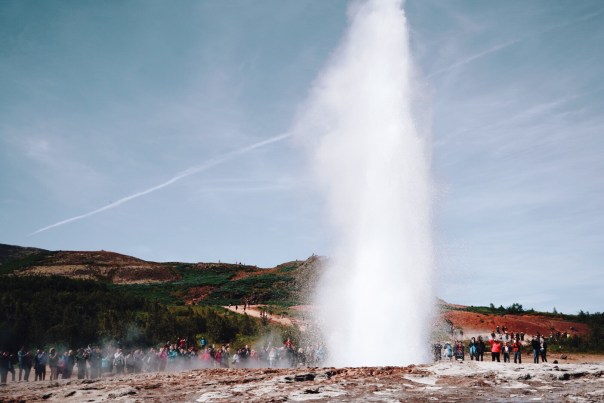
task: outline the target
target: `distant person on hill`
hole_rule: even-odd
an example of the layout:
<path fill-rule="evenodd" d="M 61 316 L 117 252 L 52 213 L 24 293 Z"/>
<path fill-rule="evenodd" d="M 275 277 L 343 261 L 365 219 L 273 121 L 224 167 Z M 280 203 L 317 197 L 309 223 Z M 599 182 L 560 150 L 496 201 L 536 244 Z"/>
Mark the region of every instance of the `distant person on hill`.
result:
<path fill-rule="evenodd" d="M 486 348 L 485 344 L 482 338 L 482 336 L 479 336 L 476 345 L 476 361 L 483 361 L 484 355 Z"/>
<path fill-rule="evenodd" d="M 500 362 L 501 348 L 501 344 L 500 340 L 491 338 L 489 341 L 491 345 L 491 349 L 492 361 L 495 361 Z"/>
<path fill-rule="evenodd" d="M 539 362 L 540 350 L 540 343 L 536 336 L 534 336 L 532 337 L 531 346 L 533 351 L 534 359 L 534 363 L 538 363 Z"/>
<path fill-rule="evenodd" d="M 472 337 L 469 346 L 469 352 L 471 360 L 474 360 L 475 356 L 477 358 L 476 356 L 477 344 L 475 337 Z"/>
<path fill-rule="evenodd" d="M 540 343 L 540 354 L 542 362 L 547 362 L 546 354 L 547 352 L 547 343 L 545 339 L 545 338 L 542 337 Z"/>

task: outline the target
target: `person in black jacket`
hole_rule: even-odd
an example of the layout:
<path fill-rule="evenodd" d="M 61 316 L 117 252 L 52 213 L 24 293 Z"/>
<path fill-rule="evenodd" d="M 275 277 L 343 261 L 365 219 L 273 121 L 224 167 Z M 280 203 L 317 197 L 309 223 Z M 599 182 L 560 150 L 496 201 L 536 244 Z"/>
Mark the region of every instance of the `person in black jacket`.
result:
<path fill-rule="evenodd" d="M 484 355 L 484 354 L 486 347 L 484 342 L 482 338 L 482 336 L 478 336 L 478 340 L 476 343 L 476 361 L 483 361 Z"/>
<path fill-rule="evenodd" d="M 4 351 L 0 351 L 0 384 L 5 385 L 6 385 L 7 381 L 7 376 L 9 369 L 10 357 L 8 353 Z"/>
<path fill-rule="evenodd" d="M 539 362 L 540 350 L 540 343 L 536 336 L 533 336 L 531 343 L 531 346 L 533 350 L 534 358 L 534 363 L 538 363 Z"/>
<path fill-rule="evenodd" d="M 545 338 L 543 337 L 541 338 L 540 347 L 540 354 L 542 362 L 547 362 L 546 356 L 547 350 L 547 343 Z"/>
<path fill-rule="evenodd" d="M 24 376 L 23 380 L 27 382 L 29 381 L 29 377 L 33 363 L 33 356 L 31 352 L 27 350 L 22 358 L 22 368 L 20 365 L 20 373 L 21 375 L 21 370 L 23 370 Z"/>

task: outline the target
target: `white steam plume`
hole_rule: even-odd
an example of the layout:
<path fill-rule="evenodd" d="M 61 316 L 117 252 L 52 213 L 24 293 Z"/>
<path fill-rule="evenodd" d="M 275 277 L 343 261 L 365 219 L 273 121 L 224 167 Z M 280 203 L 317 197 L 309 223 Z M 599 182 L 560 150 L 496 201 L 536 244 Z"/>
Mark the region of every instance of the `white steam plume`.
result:
<path fill-rule="evenodd" d="M 288 132 L 253 144 L 227 153 L 210 159 L 204 163 L 187 169 L 179 173 L 170 179 L 162 183 L 147 189 L 122 198 L 116 201 L 84 214 L 73 217 L 39 229 L 28 235 L 31 236 L 56 227 L 91 216 L 116 207 L 137 198 L 159 190 L 187 177 L 207 170 L 217 165 L 219 165 L 233 158 L 254 150 L 285 139 L 291 136 Z"/>
<path fill-rule="evenodd" d="M 328 65 L 319 77 L 296 123 L 296 136 L 309 147 L 314 170 L 323 187 L 335 248 L 331 262 L 319 284 L 316 299 L 319 325 L 327 345 L 329 366 L 401 365 L 426 361 L 429 342 L 429 326 L 433 303 L 433 255 L 431 222 L 432 186 L 427 135 L 419 135 L 411 102 L 415 97 L 411 78 L 412 68 L 407 27 L 401 1 L 369 0 L 350 9 L 350 25 L 343 41 Z"/>

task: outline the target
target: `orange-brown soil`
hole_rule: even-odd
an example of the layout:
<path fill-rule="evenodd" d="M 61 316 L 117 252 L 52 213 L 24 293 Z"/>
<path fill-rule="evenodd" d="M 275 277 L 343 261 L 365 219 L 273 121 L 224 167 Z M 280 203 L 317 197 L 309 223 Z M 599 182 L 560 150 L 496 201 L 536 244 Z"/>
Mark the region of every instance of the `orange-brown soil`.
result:
<path fill-rule="evenodd" d="M 574 334 L 583 335 L 587 334 L 589 330 L 587 325 L 582 323 L 572 322 L 561 319 L 538 315 L 488 315 L 466 311 L 454 310 L 450 310 L 443 313 L 443 317 L 451 321 L 455 327 L 462 329 L 465 336 L 473 334 L 488 334 L 495 330 L 498 325 L 501 329 L 504 325 L 509 329 L 508 332 L 518 333 L 522 332 L 528 335 L 533 335 L 538 332 L 542 335 L 550 336 L 550 333 L 559 331 L 562 333 L 566 332 L 571 336 Z"/>
<path fill-rule="evenodd" d="M 57 252 L 48 257 L 38 265 L 29 267 L 23 270 L 15 272 L 16 275 L 24 276 L 31 275 L 59 275 L 79 279 L 91 279 L 112 282 L 116 284 L 128 284 L 151 283 L 174 281 L 179 279 L 178 273 L 171 268 L 161 264 L 146 261 L 128 256 L 106 251 L 96 252 Z"/>

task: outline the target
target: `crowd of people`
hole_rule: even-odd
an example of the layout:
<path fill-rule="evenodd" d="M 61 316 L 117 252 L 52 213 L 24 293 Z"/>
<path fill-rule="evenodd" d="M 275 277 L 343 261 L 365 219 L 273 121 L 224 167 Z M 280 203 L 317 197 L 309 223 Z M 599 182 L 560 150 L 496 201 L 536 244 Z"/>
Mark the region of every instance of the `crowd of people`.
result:
<path fill-rule="evenodd" d="M 324 347 L 318 344 L 298 347 L 288 338 L 280 346 L 269 343 L 255 349 L 247 345 L 233 350 L 229 344 L 217 346 L 208 344 L 203 336 L 198 342 L 182 338 L 176 338 L 157 348 L 123 348 L 119 345 L 106 347 L 92 346 L 76 349 L 64 349 L 60 351 L 56 348 L 29 350 L 23 347 L 17 352 L 0 351 L 0 384 L 7 384 L 9 373 L 12 381 L 29 381 L 33 370 L 33 381 L 68 379 L 77 376 L 78 379 L 95 379 L 107 374 L 118 374 L 181 370 L 197 368 L 235 368 L 258 367 L 280 368 L 304 366 L 318 366 L 324 361 L 326 354 Z M 548 340 L 538 333 L 525 342 L 525 334 L 509 332 L 504 325 L 501 329 L 498 325 L 485 342 L 482 336 L 472 337 L 466 345 L 460 340 L 434 344 L 434 360 L 438 361 L 443 359 L 464 361 L 468 352 L 470 360 L 484 361 L 484 355 L 490 353 L 492 361 L 510 363 L 513 356 L 514 363 L 521 364 L 523 352 L 532 352 L 533 363 L 547 362 Z M 559 333 L 550 335 L 550 340 L 565 336 Z"/>
<path fill-rule="evenodd" d="M 192 342 L 185 338 L 177 338 L 158 348 L 143 349 L 139 348 L 126 349 L 118 345 L 105 347 L 91 346 L 75 350 L 67 349 L 60 351 L 56 348 L 29 350 L 23 347 L 15 354 L 5 351 L 0 351 L 0 383 L 6 385 L 9 373 L 12 381 L 29 382 L 33 368 L 33 381 L 68 379 L 75 377 L 79 379 L 94 379 L 109 374 L 121 374 L 183 370 L 198 368 L 236 368 L 259 367 L 282 368 L 304 366 L 318 366 L 325 357 L 325 349 L 319 345 L 298 347 L 288 338 L 280 345 L 267 344 L 256 349 L 247 345 L 233 350 L 229 344 L 219 345 L 209 345 L 203 336 L 198 342 Z"/>
<path fill-rule="evenodd" d="M 522 352 L 528 348 L 532 354 L 534 363 L 547 362 L 547 358 L 548 340 L 537 332 L 530 341 L 525 341 L 525 334 L 522 332 L 517 333 L 509 332 L 504 325 L 501 329 L 498 325 L 495 330 L 490 334 L 486 344 L 482 336 L 470 338 L 467 349 L 469 354 L 470 360 L 484 361 L 484 354 L 487 353 L 487 345 L 491 356 L 491 361 L 501 362 L 503 355 L 503 362 L 510 363 L 513 356 L 514 363 L 522 364 Z M 466 348 L 464 344 L 460 339 L 453 342 L 445 342 L 444 345 L 439 343 L 434 344 L 434 360 L 437 361 L 443 359 L 464 361 L 466 356 Z M 550 339 L 556 336 L 552 333 Z"/>

